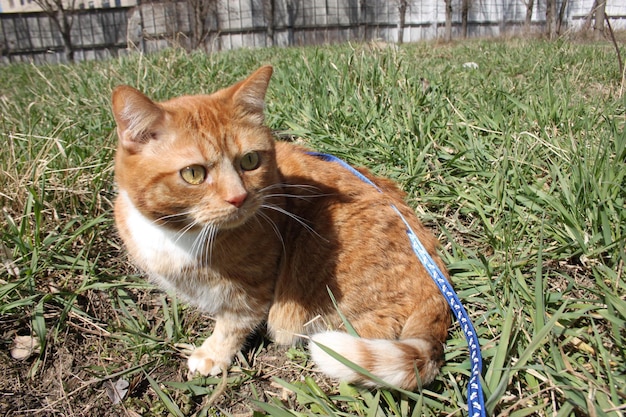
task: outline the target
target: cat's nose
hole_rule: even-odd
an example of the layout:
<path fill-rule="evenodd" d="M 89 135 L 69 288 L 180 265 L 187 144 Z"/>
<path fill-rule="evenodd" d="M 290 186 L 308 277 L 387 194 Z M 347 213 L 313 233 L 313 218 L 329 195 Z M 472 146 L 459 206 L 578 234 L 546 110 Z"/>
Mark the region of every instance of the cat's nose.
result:
<path fill-rule="evenodd" d="M 238 208 L 240 208 L 244 203 L 248 195 L 247 191 L 237 195 L 231 196 L 230 196 L 225 200 L 229 203 Z"/>

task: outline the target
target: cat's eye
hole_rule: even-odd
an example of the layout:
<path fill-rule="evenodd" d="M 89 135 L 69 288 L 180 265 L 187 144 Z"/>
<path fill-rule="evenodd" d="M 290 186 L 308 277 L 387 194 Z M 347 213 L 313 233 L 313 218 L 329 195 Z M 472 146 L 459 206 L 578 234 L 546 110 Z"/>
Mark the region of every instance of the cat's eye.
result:
<path fill-rule="evenodd" d="M 258 152 L 253 151 L 244 155 L 240 161 L 240 165 L 243 170 L 248 171 L 254 170 L 258 168 L 260 164 L 260 157 Z"/>
<path fill-rule="evenodd" d="M 206 176 L 206 168 L 201 165 L 192 165 L 181 169 L 180 174 L 184 181 L 190 184 L 195 185 L 201 184 L 205 180 Z"/>

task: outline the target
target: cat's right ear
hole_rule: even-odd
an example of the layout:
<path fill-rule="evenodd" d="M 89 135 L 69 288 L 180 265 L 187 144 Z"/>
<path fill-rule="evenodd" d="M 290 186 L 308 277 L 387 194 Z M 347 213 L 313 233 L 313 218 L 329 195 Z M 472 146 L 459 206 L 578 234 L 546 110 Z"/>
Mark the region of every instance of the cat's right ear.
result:
<path fill-rule="evenodd" d="M 112 96 L 112 105 L 113 113 L 117 126 L 117 130 L 120 143 L 125 149 L 132 153 L 139 152 L 143 145 L 155 137 L 158 126 L 163 120 L 165 116 L 165 111 L 141 92 L 131 87 L 125 85 L 116 87 L 113 91 Z"/>

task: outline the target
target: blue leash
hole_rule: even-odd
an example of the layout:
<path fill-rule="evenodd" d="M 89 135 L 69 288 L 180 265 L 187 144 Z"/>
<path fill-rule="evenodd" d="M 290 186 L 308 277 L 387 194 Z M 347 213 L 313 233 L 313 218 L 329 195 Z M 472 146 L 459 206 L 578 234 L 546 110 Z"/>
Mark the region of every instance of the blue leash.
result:
<path fill-rule="evenodd" d="M 429 273 L 446 299 L 450 307 L 461 326 L 467 341 L 470 354 L 471 368 L 471 375 L 468 388 L 468 413 L 470 417 L 481 417 L 486 416 L 480 376 L 482 372 L 482 358 L 478 338 L 468 314 L 451 285 L 429 254 L 396 206 L 391 205 L 406 226 L 406 232 L 410 240 L 413 251 Z M 381 189 L 364 175 L 341 159 L 332 155 L 314 152 L 307 153 L 328 162 L 338 163 L 366 183 L 372 186 L 382 193 Z"/>

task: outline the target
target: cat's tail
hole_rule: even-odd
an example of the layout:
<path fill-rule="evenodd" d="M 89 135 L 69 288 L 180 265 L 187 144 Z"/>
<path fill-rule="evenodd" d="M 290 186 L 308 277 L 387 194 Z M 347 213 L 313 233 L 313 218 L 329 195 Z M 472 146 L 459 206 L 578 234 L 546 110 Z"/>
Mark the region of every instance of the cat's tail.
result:
<path fill-rule="evenodd" d="M 443 346 L 434 341 L 430 341 L 420 338 L 394 340 L 358 338 L 342 332 L 330 331 L 312 335 L 309 347 L 313 360 L 321 371 L 331 377 L 369 387 L 378 387 L 382 385 L 337 360 L 322 349 L 319 345 L 323 345 L 349 361 L 368 371 L 379 379 L 392 386 L 408 390 L 414 390 L 419 386 L 427 385 L 435 378 L 443 361 Z"/>

